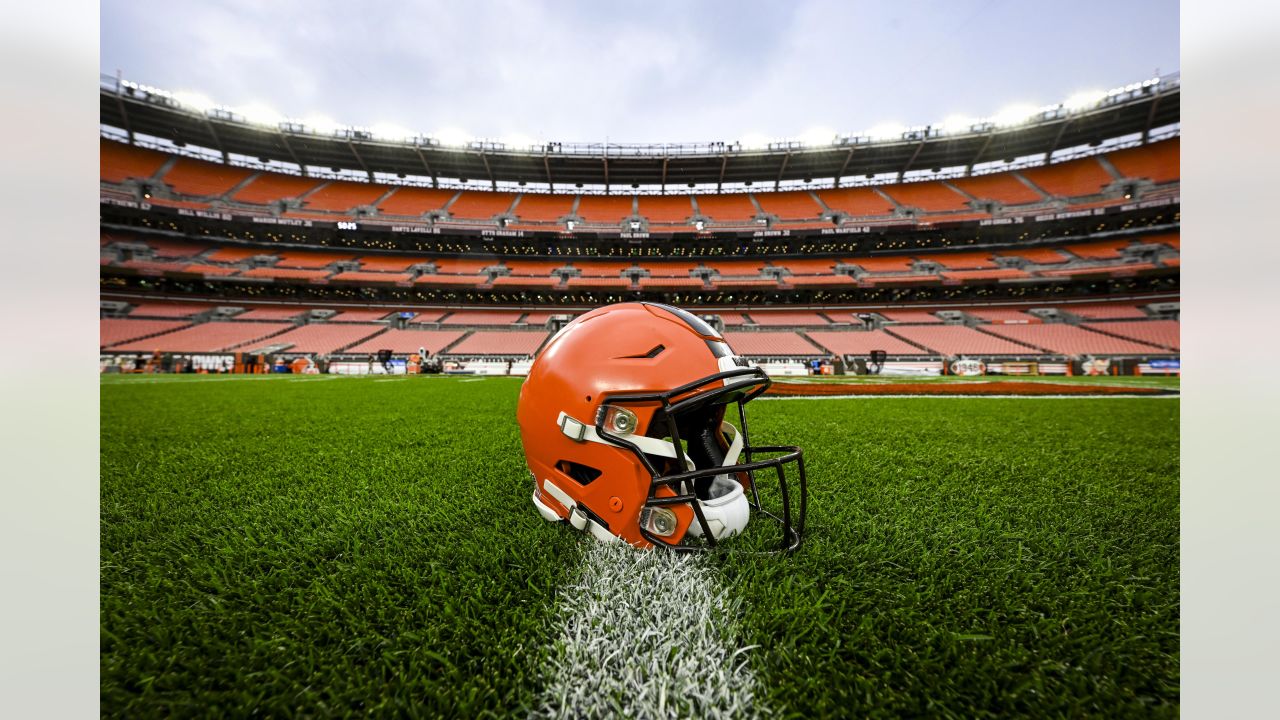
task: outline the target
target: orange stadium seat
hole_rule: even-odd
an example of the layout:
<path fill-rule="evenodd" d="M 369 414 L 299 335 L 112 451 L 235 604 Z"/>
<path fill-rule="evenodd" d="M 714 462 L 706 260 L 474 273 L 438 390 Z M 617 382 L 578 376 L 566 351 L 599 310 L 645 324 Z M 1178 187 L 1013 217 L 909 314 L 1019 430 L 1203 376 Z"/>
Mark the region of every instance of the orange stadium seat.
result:
<path fill-rule="evenodd" d="M 915 275 L 897 276 L 864 276 L 858 280 L 859 285 L 871 286 L 901 284 L 911 284 L 937 282 L 941 279 L 938 275 L 928 274 L 913 274 Z"/>
<path fill-rule="evenodd" d="M 726 341 L 736 354 L 747 356 L 803 357 L 823 355 L 823 351 L 794 332 L 737 332 L 727 331 L 723 334 Z"/>
<path fill-rule="evenodd" d="M 368 322 L 381 320 L 394 311 L 383 308 L 356 308 L 340 310 L 339 313 L 329 318 L 328 322 Z"/>
<path fill-rule="evenodd" d="M 770 193 L 755 193 L 754 197 L 764 212 L 775 215 L 781 220 L 817 220 L 822 212 L 822 208 L 808 191 L 790 191 Z"/>
<path fill-rule="evenodd" d="M 744 194 L 698 195 L 696 199 L 701 213 L 717 224 L 751 224 L 758 212 L 749 195 Z"/>
<path fill-rule="evenodd" d="M 335 262 L 346 262 L 355 260 L 355 255 L 350 253 L 334 253 L 299 251 L 287 251 L 280 254 L 276 265 L 282 267 L 318 269 L 326 267 Z"/>
<path fill-rule="evenodd" d="M 187 318 L 210 309 L 211 306 L 203 303 L 177 303 L 155 302 L 144 302 L 136 305 L 129 313 L 130 318 L 145 317 L 170 318 Z"/>
<path fill-rule="evenodd" d="M 833 210 L 844 212 L 852 216 L 859 217 L 893 215 L 894 207 L 892 203 L 870 188 L 819 189 L 816 193 L 825 205 Z"/>
<path fill-rule="evenodd" d="M 1031 277 L 1031 274 L 1021 269 L 1006 268 L 1004 269 L 968 270 L 958 271 L 945 271 L 941 273 L 942 277 L 947 280 L 963 281 L 968 280 L 993 280 Z"/>
<path fill-rule="evenodd" d="M 412 353 L 421 348 L 434 355 L 455 342 L 466 333 L 462 330 L 389 329 L 385 332 L 374 336 L 349 348 L 345 352 L 353 354 L 375 353 L 382 349 L 388 349 L 395 353 Z"/>
<path fill-rule="evenodd" d="M 696 269 L 700 264 L 699 262 L 665 261 L 660 261 L 654 260 L 645 262 L 644 267 L 649 270 L 651 277 L 665 277 L 688 278 L 690 272 Z"/>
<path fill-rule="evenodd" d="M 121 183 L 129 179 L 148 179 L 155 174 L 170 156 L 163 153 L 110 140 L 100 138 L 100 180 L 113 183 Z"/>
<path fill-rule="evenodd" d="M 249 309 L 245 312 L 235 316 L 234 320 L 238 321 L 247 320 L 261 320 L 276 321 L 291 320 L 306 311 L 305 308 L 295 307 L 261 307 Z"/>
<path fill-rule="evenodd" d="M 174 165 L 162 176 L 162 181 L 167 184 L 176 192 L 184 195 L 203 197 L 217 197 L 224 194 L 253 174 L 254 170 L 184 157 L 178 157 Z"/>
<path fill-rule="evenodd" d="M 572 265 L 579 269 L 583 277 L 618 277 L 621 273 L 635 265 L 632 261 L 577 260 L 575 260 Z"/>
<path fill-rule="evenodd" d="M 1128 239 L 1120 239 L 1116 240 L 1104 240 L 1068 245 L 1062 248 L 1069 251 L 1080 258 L 1096 260 L 1111 259 L 1117 259 L 1121 257 L 1120 249 L 1129 246 L 1132 242 Z"/>
<path fill-rule="evenodd" d="M 897 184 L 880 188 L 901 205 L 918 208 L 926 212 L 949 212 L 969 209 L 967 198 L 940 182 L 919 182 Z"/>
<path fill-rule="evenodd" d="M 401 256 L 378 256 L 363 256 L 359 258 L 362 270 L 392 272 L 406 271 L 412 265 L 426 262 L 426 259 Z"/>
<path fill-rule="evenodd" d="M 1010 173 L 995 173 L 988 175 L 954 179 L 947 181 L 979 200 L 993 200 L 1008 205 L 1026 204 L 1044 201 L 1042 196 Z"/>
<path fill-rule="evenodd" d="M 488 267 L 498 264 L 497 259 L 471 258 L 438 258 L 434 260 L 438 272 L 456 274 L 476 274 Z"/>
<path fill-rule="evenodd" d="M 1169 352 L 1147 344 L 1098 333 L 1082 327 L 1058 323 L 1033 325 L 1001 325 L 988 327 L 988 332 L 1050 352 L 1074 356 L 1083 355 L 1133 354 L 1157 354 Z"/>
<path fill-rule="evenodd" d="M 923 355 L 927 352 L 881 330 L 871 331 L 807 331 L 806 333 L 810 339 L 836 355 L 869 355 L 871 350 L 883 350 L 890 355 Z"/>
<path fill-rule="evenodd" d="M 1089 324 L 1089 329 L 1100 332 L 1116 335 L 1165 348 L 1180 350 L 1180 322 L 1173 320 L 1151 320 L 1147 321 L 1120 321 Z"/>
<path fill-rule="evenodd" d="M 625 217 L 630 216 L 633 211 L 633 197 L 629 195 L 622 196 L 614 195 L 610 196 L 600 195 L 581 195 L 577 209 L 577 214 L 585 222 L 589 223 L 619 225 Z"/>
<path fill-rule="evenodd" d="M 365 340 L 373 340 L 372 336 L 385 330 L 387 326 L 378 324 L 361 324 L 349 323 L 341 324 L 317 323 L 302 326 L 271 338 L 271 344 L 291 344 L 284 352 L 299 353 L 318 353 L 325 354 L 332 353 Z"/>
<path fill-rule="evenodd" d="M 171 352 L 219 352 L 232 350 L 251 343 L 257 343 L 272 335 L 294 327 L 291 323 L 227 322 L 208 322 L 149 338 L 134 341 L 115 346 L 114 350 L 148 352 L 152 351 Z"/>
<path fill-rule="evenodd" d="M 448 351 L 447 355 L 472 356 L 498 355 L 503 356 L 515 355 L 520 356 L 533 355 L 550 334 L 543 331 L 479 331 L 473 333 Z"/>
<path fill-rule="evenodd" d="M 704 287 L 704 282 L 701 278 L 687 277 L 660 277 L 643 277 L 638 280 L 638 284 L 641 289 L 664 290 L 674 290 L 699 289 Z"/>
<path fill-rule="evenodd" d="M 773 266 L 786 268 L 796 275 L 808 275 L 831 274 L 837 261 L 833 259 L 778 258 L 772 261 Z"/>
<path fill-rule="evenodd" d="M 816 312 L 805 311 L 767 310 L 758 310 L 747 313 L 758 326 L 812 326 L 817 325 L 824 326 L 830 324 L 828 320 Z"/>
<path fill-rule="evenodd" d="M 529 325 L 543 325 L 548 322 L 553 315 L 564 314 L 574 316 L 577 314 L 569 311 L 538 311 L 529 313 L 524 317 L 523 322 Z"/>
<path fill-rule="evenodd" d="M 797 287 L 820 286 L 832 286 L 851 285 L 857 282 L 855 279 L 846 275 L 833 275 L 794 275 L 784 278 L 783 282 L 788 285 Z"/>
<path fill-rule="evenodd" d="M 638 213 L 646 218 L 652 223 L 687 223 L 693 214 L 692 195 L 671 195 L 667 196 L 638 196 Z"/>
<path fill-rule="evenodd" d="M 1018 171 L 1024 177 L 1049 194 L 1062 197 L 1072 197 L 1094 195 L 1102 192 L 1102 188 L 1115 180 L 1098 161 L 1094 156 L 1079 159 L 1042 167 L 1030 168 Z"/>
<path fill-rule="evenodd" d="M 631 278 L 615 277 L 606 277 L 584 276 L 582 277 L 572 277 L 567 279 L 566 283 L 566 287 L 572 289 L 594 288 L 603 289 L 623 289 L 630 288 L 632 284 Z"/>
<path fill-rule="evenodd" d="M 181 320 L 151 320 L 120 318 L 108 318 L 100 320 L 100 347 L 107 347 L 133 340 L 152 336 L 189 326 L 188 322 Z"/>
<path fill-rule="evenodd" d="M 565 262 L 552 260 L 532 260 L 504 259 L 503 264 L 511 270 L 512 275 L 533 276 L 548 276 L 552 270 L 564 266 Z"/>
<path fill-rule="evenodd" d="M 321 181 L 314 178 L 301 177 L 277 173 L 264 172 L 259 174 L 230 198 L 234 201 L 251 204 L 266 204 L 285 199 L 297 198 L 317 186 Z"/>
<path fill-rule="evenodd" d="M 918 324 L 924 323 L 933 324 L 941 324 L 942 320 L 935 315 L 934 311 L 924 310 L 905 310 L 881 311 L 877 313 L 890 322 Z"/>
<path fill-rule="evenodd" d="M 425 310 L 416 313 L 414 317 L 410 321 L 410 323 L 417 323 L 421 324 L 438 322 L 443 316 L 447 314 L 447 311 Z"/>
<path fill-rule="evenodd" d="M 515 209 L 515 213 L 522 221 L 533 222 L 554 222 L 561 218 L 570 214 L 574 199 L 574 195 L 561 195 L 542 193 L 524 193 Z"/>
<path fill-rule="evenodd" d="M 765 265 L 765 261 L 761 260 L 714 260 L 706 263 L 710 268 L 718 271 L 723 276 L 758 276 Z"/>
<path fill-rule="evenodd" d="M 1042 320 L 1019 309 L 1001 308 L 973 308 L 964 310 L 966 313 L 985 322 L 997 324 L 1030 324 L 1043 322 Z"/>
<path fill-rule="evenodd" d="M 1038 350 L 1006 339 L 990 335 L 969 327 L 956 325 L 909 325 L 893 327 L 890 332 L 914 344 L 947 356 L 964 355 L 1020 355 L 1039 354 Z"/>
<path fill-rule="evenodd" d="M 328 277 L 332 271 L 327 269 L 317 270 L 281 268 L 269 267 L 258 267 L 243 272 L 240 277 L 299 280 L 307 280 L 322 279 Z"/>
<path fill-rule="evenodd" d="M 390 188 L 384 185 L 346 181 L 330 181 L 307 197 L 304 205 L 305 209 L 339 212 L 347 212 L 358 206 L 366 206 L 372 204 L 386 193 Z"/>
<path fill-rule="evenodd" d="M 506 213 L 511 206 L 515 198 L 514 193 L 479 191 L 463 191 L 447 210 L 451 219 L 464 220 L 490 220 L 496 215 Z"/>
<path fill-rule="evenodd" d="M 509 325 L 516 322 L 523 313 L 522 311 L 506 310 L 459 310 L 451 313 L 440 322 L 444 325 Z"/>
<path fill-rule="evenodd" d="M 879 256 L 866 258 L 844 259 L 840 262 L 847 264 L 856 265 L 869 272 L 875 273 L 886 272 L 905 272 L 911 270 L 912 258 L 907 256 Z"/>
<path fill-rule="evenodd" d="M 1115 151 L 1106 155 L 1107 159 L 1127 178 L 1147 178 L 1158 184 L 1178 181 L 1180 177 L 1180 136 L 1174 138 L 1144 146 Z"/>
<path fill-rule="evenodd" d="M 358 271 L 345 271 L 332 276 L 331 280 L 337 282 L 384 283 L 409 283 L 413 277 L 407 273 L 374 272 Z"/>
<path fill-rule="evenodd" d="M 416 285 L 457 287 L 462 286 L 477 287 L 488 280 L 487 276 L 475 274 L 455 275 L 427 274 L 413 280 Z"/>
<path fill-rule="evenodd" d="M 263 255 L 272 255 L 273 253 L 270 249 L 247 247 L 221 247 L 206 255 L 205 259 L 217 262 L 238 262 L 253 257 Z"/>
<path fill-rule="evenodd" d="M 552 288 L 560 285 L 559 277 L 542 276 L 510 275 L 494 277 L 491 282 L 491 287 L 498 288 Z"/>
<path fill-rule="evenodd" d="M 1113 303 L 1095 303 L 1093 304 L 1068 304 L 1060 306 L 1060 309 L 1090 320 L 1135 319 L 1146 318 L 1147 316 L 1139 307 L 1131 304 Z"/>
<path fill-rule="evenodd" d="M 996 254 L 1001 257 L 1021 257 L 1029 262 L 1037 264 L 1058 264 L 1066 262 L 1070 259 L 1057 250 L 1048 248 L 1028 248 L 1008 251 L 1002 251 Z"/>
<path fill-rule="evenodd" d="M 920 258 L 936 262 L 947 270 L 985 269 L 998 267 L 990 258 L 991 253 L 987 251 L 935 253 Z"/>
<path fill-rule="evenodd" d="M 399 187 L 392 194 L 381 201 L 378 206 L 379 214 L 413 217 L 417 217 L 425 213 L 442 209 L 459 191 L 422 188 L 414 187 Z"/>

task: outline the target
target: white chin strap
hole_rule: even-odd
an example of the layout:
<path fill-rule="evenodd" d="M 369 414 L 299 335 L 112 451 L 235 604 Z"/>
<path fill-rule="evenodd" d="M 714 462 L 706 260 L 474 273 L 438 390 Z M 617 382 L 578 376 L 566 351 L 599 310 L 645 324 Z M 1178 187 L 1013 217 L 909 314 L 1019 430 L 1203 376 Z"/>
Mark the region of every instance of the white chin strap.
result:
<path fill-rule="evenodd" d="M 730 537 L 744 531 L 749 519 L 749 504 L 742 486 L 732 475 L 726 473 L 713 477 L 709 499 L 698 501 L 713 537 L 718 540 Z M 570 523 L 581 530 L 588 526 L 596 539 L 607 540 L 617 539 L 602 527 L 577 511 L 576 505 L 568 495 L 548 479 L 544 479 L 544 485 L 550 494 L 570 511 Z M 578 442 L 592 442 L 618 447 L 618 445 L 600 436 L 594 426 L 583 423 L 561 411 L 557 419 L 557 424 L 565 435 Z M 678 455 L 673 443 L 665 440 L 637 435 L 620 436 L 646 454 L 676 459 Z M 722 420 L 721 431 L 731 438 L 730 445 L 720 467 L 736 465 L 744 443 L 741 434 L 735 426 Z M 560 519 L 558 515 L 541 503 L 535 493 L 534 501 L 540 513 L 548 519 Z M 695 517 L 687 532 L 694 537 L 702 537 L 702 527 Z M 687 470 L 697 469 L 686 454 L 684 458 Z M 575 517 L 581 520 L 575 524 Z"/>

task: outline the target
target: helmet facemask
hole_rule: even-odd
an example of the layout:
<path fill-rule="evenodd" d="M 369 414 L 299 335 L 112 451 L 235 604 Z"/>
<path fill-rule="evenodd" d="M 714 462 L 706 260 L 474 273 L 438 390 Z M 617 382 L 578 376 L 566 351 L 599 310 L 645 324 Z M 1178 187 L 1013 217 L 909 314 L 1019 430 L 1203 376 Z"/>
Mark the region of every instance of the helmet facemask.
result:
<path fill-rule="evenodd" d="M 787 552 L 799 547 L 804 526 L 807 492 L 802 450 L 793 446 L 753 447 L 749 440 L 744 404 L 766 391 L 772 381 L 757 367 L 731 369 L 664 393 L 615 395 L 607 398 L 596 417 L 596 432 L 600 438 L 633 451 L 652 475 L 651 485 L 640 519 L 640 533 L 653 544 L 681 551 L 695 551 L 717 547 L 720 542 L 745 532 L 751 511 L 777 522 L 781 533 L 774 535 L 771 550 Z M 636 416 L 626 407 L 653 406 L 658 403 L 645 434 L 647 447 L 655 440 L 669 443 L 675 457 L 645 453 L 630 439 L 620 415 Z M 682 505 L 692 509 L 694 517 L 683 538 L 675 536 L 676 516 L 669 508 Z M 778 480 L 776 492 L 763 499 L 757 472 L 775 470 Z M 798 502 L 793 503 L 784 465 L 795 463 L 799 485 Z M 736 405 L 738 426 L 726 421 L 727 409 Z M 758 546 L 765 541 L 758 538 L 745 544 Z M 757 536 L 772 535 L 768 531 L 752 532 Z"/>

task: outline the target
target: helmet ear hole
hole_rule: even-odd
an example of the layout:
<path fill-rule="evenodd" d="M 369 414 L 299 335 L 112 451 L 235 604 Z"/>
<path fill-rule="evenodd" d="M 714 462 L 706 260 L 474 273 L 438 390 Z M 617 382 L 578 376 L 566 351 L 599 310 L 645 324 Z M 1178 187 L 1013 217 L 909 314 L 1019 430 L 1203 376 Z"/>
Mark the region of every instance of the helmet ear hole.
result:
<path fill-rule="evenodd" d="M 581 485 L 588 485 L 595 480 L 602 474 L 601 470 L 578 463 L 562 459 L 556 463 L 555 467 L 559 471 Z"/>

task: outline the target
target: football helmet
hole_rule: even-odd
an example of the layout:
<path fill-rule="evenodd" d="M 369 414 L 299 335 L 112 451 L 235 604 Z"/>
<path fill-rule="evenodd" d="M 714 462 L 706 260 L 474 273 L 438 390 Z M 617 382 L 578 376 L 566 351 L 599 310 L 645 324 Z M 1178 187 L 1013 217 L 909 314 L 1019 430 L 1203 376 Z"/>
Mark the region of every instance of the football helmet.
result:
<path fill-rule="evenodd" d="M 603 541 L 623 541 L 639 548 L 664 547 L 682 551 L 704 550 L 744 531 L 753 512 L 781 524 L 779 550 L 790 551 L 800 546 L 805 519 L 807 492 L 802 450 L 792 446 L 755 447 L 750 444 L 744 405 L 767 390 L 772 382 L 762 370 L 735 354 L 718 331 L 697 316 L 668 305 L 632 301 L 598 308 L 566 324 L 547 344 L 532 365 L 520 391 L 517 414 L 526 460 L 534 481 L 533 505 L 549 521 L 564 522 Z M 763 504 L 759 474 L 772 469 L 777 477 L 777 493 L 770 485 Z M 790 486 L 785 466 L 794 464 L 796 473 Z M 725 409 L 735 405 L 738 411 L 727 418 Z M 799 497 L 791 496 L 797 480 Z"/>

